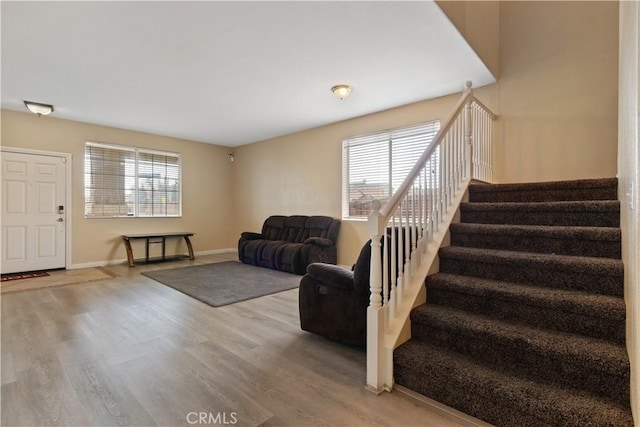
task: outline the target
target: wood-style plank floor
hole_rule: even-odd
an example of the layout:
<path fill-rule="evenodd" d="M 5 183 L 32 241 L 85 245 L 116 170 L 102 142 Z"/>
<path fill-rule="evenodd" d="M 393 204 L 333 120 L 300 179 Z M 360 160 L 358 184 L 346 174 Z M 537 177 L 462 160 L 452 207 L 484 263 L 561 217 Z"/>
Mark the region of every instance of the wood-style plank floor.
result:
<path fill-rule="evenodd" d="M 140 275 L 140 271 L 235 259 L 235 254 L 224 254 L 160 265 L 109 267 L 118 277 L 100 281 L 7 294 L 1 296 L 1 426 L 129 426 L 237 425 L 242 426 L 451 426 L 475 425 L 473 419 L 461 417 L 439 406 L 419 401 L 399 392 L 387 393 L 377 396 L 364 390 L 365 355 L 362 350 L 341 345 L 302 331 L 299 326 L 297 289 L 218 308 L 210 307 L 175 290 Z"/>

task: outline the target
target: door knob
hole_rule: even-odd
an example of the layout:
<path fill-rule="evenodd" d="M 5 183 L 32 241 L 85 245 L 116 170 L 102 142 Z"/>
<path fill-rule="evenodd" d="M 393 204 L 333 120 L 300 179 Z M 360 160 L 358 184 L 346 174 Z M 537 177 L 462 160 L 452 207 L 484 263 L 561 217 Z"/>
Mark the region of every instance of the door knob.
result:
<path fill-rule="evenodd" d="M 65 220 L 62 218 L 58 218 L 57 222 L 58 220 L 58 222 L 62 222 Z"/>

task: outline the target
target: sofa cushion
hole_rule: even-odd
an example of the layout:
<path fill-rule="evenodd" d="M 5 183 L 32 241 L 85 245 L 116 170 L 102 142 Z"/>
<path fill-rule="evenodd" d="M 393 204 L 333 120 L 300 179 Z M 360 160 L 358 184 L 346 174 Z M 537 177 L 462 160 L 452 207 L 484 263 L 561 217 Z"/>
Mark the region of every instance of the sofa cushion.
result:
<path fill-rule="evenodd" d="M 244 240 L 239 243 L 239 257 L 242 262 L 253 265 L 259 265 L 263 247 L 264 247 L 267 242 L 268 241 L 260 239 L 258 240 Z"/>
<path fill-rule="evenodd" d="M 284 240 L 281 238 L 284 232 L 285 224 L 285 219 L 288 217 L 282 216 L 277 215 L 275 216 L 271 216 L 266 219 L 263 225 L 262 234 L 266 240 Z"/>
<path fill-rule="evenodd" d="M 294 216 L 286 217 L 284 221 L 284 228 L 283 233 L 279 239 L 285 241 L 293 243 L 301 243 L 308 237 L 308 231 L 305 227 L 305 223 L 309 217 L 296 215 Z"/>
<path fill-rule="evenodd" d="M 306 265 L 302 266 L 302 251 L 303 243 L 284 243 L 278 247 L 274 260 L 275 260 L 275 266 L 278 270 L 285 271 L 297 274 L 304 274 L 306 269 Z"/>
<path fill-rule="evenodd" d="M 264 237 L 262 234 L 253 232 L 242 232 L 241 235 L 241 237 L 247 240 L 253 240 L 264 239 Z"/>
<path fill-rule="evenodd" d="M 330 247 L 335 245 L 335 243 L 328 239 L 320 237 L 311 237 L 306 239 L 303 243 L 306 244 L 312 244 L 324 247 Z"/>
<path fill-rule="evenodd" d="M 285 245 L 287 242 L 280 240 L 276 240 L 272 241 L 262 241 L 264 242 L 260 252 L 260 254 L 257 265 L 274 269 L 278 268 L 276 263 L 276 259 L 281 246 Z"/>
<path fill-rule="evenodd" d="M 313 216 L 308 218 L 305 224 L 305 227 L 308 231 L 308 238 L 317 237 L 326 238 L 335 243 L 337 238 L 338 230 L 340 222 L 328 216 Z"/>

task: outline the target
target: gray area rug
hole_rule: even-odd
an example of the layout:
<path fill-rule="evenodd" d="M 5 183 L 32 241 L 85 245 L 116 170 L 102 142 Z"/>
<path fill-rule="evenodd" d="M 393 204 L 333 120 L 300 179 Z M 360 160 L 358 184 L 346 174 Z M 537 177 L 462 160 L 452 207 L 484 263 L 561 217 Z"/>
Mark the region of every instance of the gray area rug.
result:
<path fill-rule="evenodd" d="M 301 276 L 275 270 L 245 264 L 235 261 L 201 265 L 190 267 L 144 272 L 143 275 L 179 291 L 214 307 L 219 307 L 299 287 Z"/>

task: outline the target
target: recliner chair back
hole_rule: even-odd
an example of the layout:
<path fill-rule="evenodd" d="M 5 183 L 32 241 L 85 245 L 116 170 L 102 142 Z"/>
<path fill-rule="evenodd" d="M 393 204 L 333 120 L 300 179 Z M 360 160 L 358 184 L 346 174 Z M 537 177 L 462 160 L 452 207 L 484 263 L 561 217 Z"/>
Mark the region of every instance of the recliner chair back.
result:
<path fill-rule="evenodd" d="M 359 293 L 369 293 L 370 289 L 370 270 L 371 248 L 371 240 L 368 240 L 362 248 L 353 269 L 354 290 Z M 392 274 L 398 275 L 399 269 L 399 264 L 397 261 L 395 271 L 389 271 L 389 277 L 387 283 L 391 283 Z M 398 253 L 400 253 L 400 260 L 404 259 L 404 252 L 405 248 L 396 248 L 396 257 L 398 257 Z M 381 238 L 381 260 L 384 256 L 385 239 Z M 387 241 L 391 244 L 391 238 L 390 234 L 387 234 Z M 392 253 L 389 251 L 386 256 L 391 260 Z M 395 242 L 398 246 L 398 240 L 396 236 Z M 387 233 L 391 230 L 387 229 Z M 392 265 L 390 261 L 388 265 Z"/>

